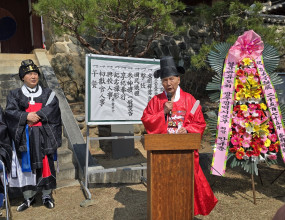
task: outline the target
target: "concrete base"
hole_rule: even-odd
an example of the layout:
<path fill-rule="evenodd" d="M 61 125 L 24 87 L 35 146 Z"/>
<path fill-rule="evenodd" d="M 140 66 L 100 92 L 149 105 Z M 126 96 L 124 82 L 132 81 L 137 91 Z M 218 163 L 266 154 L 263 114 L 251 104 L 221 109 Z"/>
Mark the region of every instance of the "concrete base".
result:
<path fill-rule="evenodd" d="M 142 163 L 135 165 L 131 166 L 127 166 L 114 168 L 98 170 L 90 171 L 90 173 L 88 179 L 88 187 L 90 188 L 95 187 L 96 184 L 111 183 L 140 183 L 142 182 L 142 178 L 147 178 L 147 168 L 146 163 Z"/>
<path fill-rule="evenodd" d="M 118 139 L 116 140 L 112 140 L 112 158 L 117 159 L 125 157 L 129 157 L 134 155 L 134 139 Z M 111 135 L 114 136 L 134 136 L 134 130 L 133 125 L 111 125 Z"/>

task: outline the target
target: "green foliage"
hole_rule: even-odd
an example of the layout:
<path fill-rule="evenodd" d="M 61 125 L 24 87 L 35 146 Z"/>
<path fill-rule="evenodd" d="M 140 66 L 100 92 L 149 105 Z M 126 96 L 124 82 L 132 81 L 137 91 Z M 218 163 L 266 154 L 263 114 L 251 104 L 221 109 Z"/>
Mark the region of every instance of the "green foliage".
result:
<path fill-rule="evenodd" d="M 214 47 L 214 46 L 216 43 L 216 41 L 213 41 L 211 45 L 203 44 L 201 48 L 200 49 L 199 53 L 196 55 L 192 56 L 191 61 L 191 63 L 195 68 L 200 69 L 208 68 L 207 61 L 207 57 L 209 53 Z"/>
<path fill-rule="evenodd" d="M 185 8 L 184 4 L 177 0 L 170 0 L 166 1 L 162 0 L 84 0 L 40 0 L 34 5 L 34 9 L 38 15 L 49 17 L 53 24 L 57 33 L 60 34 L 66 33 L 74 36 L 88 49 L 92 52 L 96 53 L 127 56 L 127 55 L 142 56 L 149 50 L 151 42 L 163 34 L 175 34 L 178 29 L 172 19 L 171 14 L 177 10 L 182 10 Z M 133 46 L 138 35 L 144 31 L 148 31 L 149 39 L 142 51 L 137 52 L 133 54 Z M 96 49 L 89 44 L 88 39 L 97 37 L 101 39 L 101 45 Z"/>
<path fill-rule="evenodd" d="M 214 45 L 220 42 L 227 42 L 233 44 L 239 36 L 248 30 L 253 30 L 259 35 L 260 35 L 263 41 L 277 48 L 280 53 L 285 53 L 285 29 L 281 30 L 278 30 L 278 27 L 274 25 L 269 25 L 265 24 L 261 15 L 260 14 L 263 6 L 260 2 L 256 2 L 252 5 L 248 5 L 236 0 L 225 0 L 216 2 L 211 6 L 205 5 L 201 5 L 195 9 L 194 17 L 204 21 L 210 28 L 214 41 L 210 44 L 204 44 L 198 54 L 194 56 L 193 55 L 190 63 L 198 69 L 203 68 L 210 68 L 205 63 L 207 55 L 206 53 L 212 49 Z"/>

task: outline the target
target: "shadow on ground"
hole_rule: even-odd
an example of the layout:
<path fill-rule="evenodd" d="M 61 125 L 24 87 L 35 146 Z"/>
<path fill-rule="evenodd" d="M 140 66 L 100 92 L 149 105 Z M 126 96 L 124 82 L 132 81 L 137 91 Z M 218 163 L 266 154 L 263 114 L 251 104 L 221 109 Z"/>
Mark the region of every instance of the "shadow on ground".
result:
<path fill-rule="evenodd" d="M 135 190 L 127 186 L 124 186 L 120 188 L 119 192 L 115 195 L 114 199 L 124 205 L 124 208 L 116 208 L 114 211 L 114 220 L 131 219 L 141 220 L 145 220 L 147 217 L 147 192 L 145 191 L 141 191 Z M 129 199 L 126 199 L 125 194 L 130 195 Z"/>

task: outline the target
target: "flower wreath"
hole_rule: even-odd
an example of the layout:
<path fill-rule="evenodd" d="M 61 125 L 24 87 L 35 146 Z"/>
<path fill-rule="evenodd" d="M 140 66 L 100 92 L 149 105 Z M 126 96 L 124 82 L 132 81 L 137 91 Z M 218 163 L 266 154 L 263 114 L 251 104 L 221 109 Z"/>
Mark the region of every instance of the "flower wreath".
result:
<path fill-rule="evenodd" d="M 249 173 L 258 175 L 257 163 L 266 162 L 268 165 L 277 163 L 277 153 L 281 150 L 281 155 L 285 150 L 285 144 L 284 126 L 280 109 L 285 109 L 285 105 L 279 105 L 276 91 L 274 89 L 273 84 L 279 84 L 283 82 L 277 74 L 273 72 L 278 65 L 279 59 L 277 51 L 272 47 L 268 45 L 264 45 L 260 38 L 254 31 L 251 30 L 244 33 L 233 46 L 225 43 L 216 46 L 217 52 L 211 51 L 208 57 L 212 68 L 218 72 L 207 86 L 207 90 L 216 90 L 220 88 L 220 92 L 210 95 L 211 101 L 219 101 L 219 115 L 217 119 L 210 119 L 210 130 L 212 130 L 215 137 L 215 145 L 211 173 L 215 175 L 225 175 L 226 161 L 231 157 L 231 167 L 240 166 Z"/>

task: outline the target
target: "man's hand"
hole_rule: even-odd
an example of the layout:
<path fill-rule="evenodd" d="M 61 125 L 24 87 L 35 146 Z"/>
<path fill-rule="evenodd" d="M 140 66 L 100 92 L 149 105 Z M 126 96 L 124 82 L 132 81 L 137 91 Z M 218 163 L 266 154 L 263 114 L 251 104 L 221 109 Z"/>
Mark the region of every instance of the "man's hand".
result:
<path fill-rule="evenodd" d="M 27 122 L 30 126 L 31 125 L 38 122 L 41 118 L 35 113 L 37 112 L 31 112 L 29 113 L 28 113 L 27 118 Z"/>
<path fill-rule="evenodd" d="M 181 134 L 186 134 L 187 132 L 186 128 L 182 127 L 178 130 L 178 132 L 176 133 Z"/>
<path fill-rule="evenodd" d="M 164 114 L 168 114 L 173 108 L 173 102 L 171 101 L 167 101 L 166 103 L 165 101 L 164 108 Z"/>

